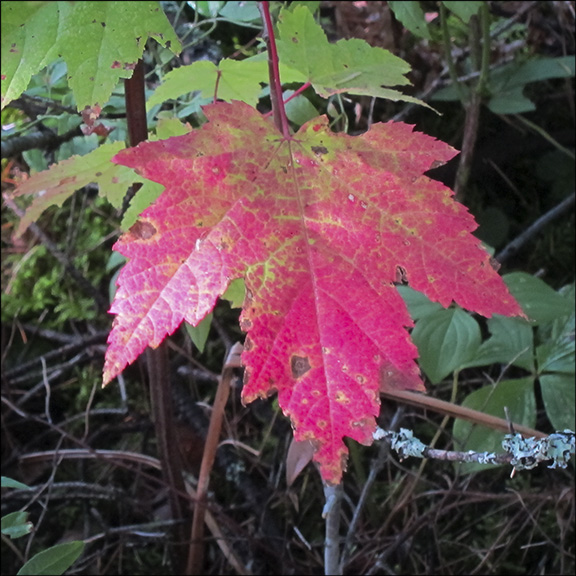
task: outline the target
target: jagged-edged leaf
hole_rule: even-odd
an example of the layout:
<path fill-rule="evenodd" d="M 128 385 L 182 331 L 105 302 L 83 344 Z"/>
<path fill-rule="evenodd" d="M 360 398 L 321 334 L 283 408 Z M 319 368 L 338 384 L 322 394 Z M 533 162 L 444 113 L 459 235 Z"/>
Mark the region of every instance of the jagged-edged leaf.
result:
<path fill-rule="evenodd" d="M 79 109 L 96 104 L 105 105 L 119 79 L 130 77 L 137 61 L 142 55 L 147 39 L 151 37 L 177 54 L 180 49 L 180 43 L 162 10 L 159 2 L 150 1 L 134 2 L 96 1 L 70 2 L 24 2 L 8 1 L 2 3 L 2 108 L 26 89 L 31 77 L 43 67 L 60 57 L 67 63 L 68 79 Z"/>
<path fill-rule="evenodd" d="M 371 46 L 359 39 L 340 40 L 334 44 L 330 44 L 322 28 L 316 23 L 312 14 L 305 6 L 298 6 L 292 11 L 286 10 L 282 11 L 279 18 L 277 43 L 280 60 L 283 64 L 301 72 L 312 84 L 317 93 L 326 98 L 331 95 L 345 92 L 353 94 L 375 96 L 396 101 L 401 100 L 425 105 L 422 101 L 405 95 L 389 87 L 407 85 L 410 81 L 404 76 L 410 71 L 410 67 L 406 62 L 384 49 Z"/>
<path fill-rule="evenodd" d="M 148 106 L 151 107 L 170 99 L 176 99 L 192 91 L 199 91 L 204 98 L 212 98 L 216 95 L 218 99 L 226 101 L 239 100 L 255 106 L 262 90 L 261 84 L 267 84 L 269 80 L 268 61 L 261 57 L 240 61 L 236 60 L 224 59 L 217 65 L 209 61 L 203 60 L 170 71 L 148 101 Z M 301 74 L 284 67 L 281 70 L 283 82 L 300 81 L 305 81 Z"/>
<path fill-rule="evenodd" d="M 90 183 L 95 183 L 99 185 L 101 195 L 106 197 L 115 207 L 120 207 L 129 185 L 143 180 L 134 176 L 133 172 L 122 167 L 111 163 L 111 158 L 126 146 L 122 142 L 112 142 L 101 146 L 85 156 L 75 156 L 52 166 L 47 170 L 33 175 L 16 189 L 15 196 L 32 195 L 34 199 L 21 220 L 17 231 L 18 235 L 22 234 L 31 223 L 37 220 L 44 210 L 53 205 L 60 206 L 77 190 Z"/>
<path fill-rule="evenodd" d="M 149 143 L 121 152 L 114 161 L 136 169 L 138 173 L 167 187 L 158 199 L 114 247 L 129 259 L 118 280 L 118 288 L 111 312 L 116 314 L 104 368 L 105 383 L 115 377 L 148 346 L 156 347 L 185 320 L 195 326 L 208 314 L 234 278 L 243 278 L 247 289 L 240 325 L 248 333 L 243 358 L 247 373 L 242 397 L 246 403 L 277 391 L 281 408 L 292 419 L 296 440 L 313 440 L 324 480 L 339 482 L 347 453 L 343 436 L 371 444 L 381 388 L 423 389 L 415 359 L 417 352 L 405 328 L 413 323 L 395 285 L 399 277 L 445 307 L 454 301 L 483 315 L 523 313 L 490 263 L 490 257 L 470 232 L 477 226 L 467 209 L 453 201 L 451 190 L 423 175 L 433 164 L 447 162 L 456 151 L 402 123 L 375 124 L 367 133 L 357 137 L 330 132 L 327 117 L 311 119 L 293 137 L 283 137 L 271 122 L 247 104 L 221 102 L 204 108 L 208 123 L 186 135 Z"/>

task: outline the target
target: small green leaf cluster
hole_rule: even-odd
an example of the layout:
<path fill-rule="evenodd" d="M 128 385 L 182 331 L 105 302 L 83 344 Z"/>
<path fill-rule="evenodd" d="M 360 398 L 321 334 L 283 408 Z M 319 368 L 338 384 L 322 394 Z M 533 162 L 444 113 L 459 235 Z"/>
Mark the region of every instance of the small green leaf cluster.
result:
<path fill-rule="evenodd" d="M 84 541 L 71 541 L 52 546 L 38 553 L 28 560 L 20 569 L 17 574 L 21 576 L 60 575 L 73 565 L 83 552 L 85 545 Z M 24 511 L 16 511 L 3 516 L 1 520 L 2 535 L 14 539 L 22 537 L 30 533 L 33 529 L 33 524 L 28 520 L 29 514 Z M 29 490 L 28 486 L 11 478 L 1 477 L 1 488 L 11 488 L 21 490 Z"/>

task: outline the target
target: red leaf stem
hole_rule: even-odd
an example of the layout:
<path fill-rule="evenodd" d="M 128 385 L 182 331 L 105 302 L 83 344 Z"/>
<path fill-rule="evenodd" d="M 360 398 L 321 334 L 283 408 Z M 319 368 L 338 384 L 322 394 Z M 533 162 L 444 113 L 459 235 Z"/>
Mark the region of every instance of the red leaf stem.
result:
<path fill-rule="evenodd" d="M 278 64 L 279 60 L 277 52 L 273 27 L 270 14 L 268 1 L 262 1 L 259 5 L 264 22 L 269 58 L 270 82 L 270 94 L 275 124 L 286 140 L 291 140 L 291 135 L 289 125 L 282 97 L 282 88 L 281 84 Z"/>

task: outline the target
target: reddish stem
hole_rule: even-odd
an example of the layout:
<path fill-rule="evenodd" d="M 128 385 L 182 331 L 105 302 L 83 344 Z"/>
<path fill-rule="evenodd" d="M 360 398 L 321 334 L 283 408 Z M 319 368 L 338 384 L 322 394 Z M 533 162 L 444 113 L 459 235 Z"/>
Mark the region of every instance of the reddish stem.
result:
<path fill-rule="evenodd" d="M 306 82 L 285 100 L 283 100 L 284 105 L 301 94 L 303 92 L 310 86 L 311 86 L 311 82 Z M 266 117 L 272 114 L 272 112 L 269 112 L 263 115 Z"/>
<path fill-rule="evenodd" d="M 261 1 L 259 5 L 264 22 L 266 39 L 268 51 L 268 55 L 270 79 L 270 94 L 275 125 L 282 133 L 285 139 L 291 139 L 291 135 L 288 121 L 282 99 L 282 90 L 279 72 L 278 62 L 279 62 L 274 33 L 269 7 L 269 1 Z"/>

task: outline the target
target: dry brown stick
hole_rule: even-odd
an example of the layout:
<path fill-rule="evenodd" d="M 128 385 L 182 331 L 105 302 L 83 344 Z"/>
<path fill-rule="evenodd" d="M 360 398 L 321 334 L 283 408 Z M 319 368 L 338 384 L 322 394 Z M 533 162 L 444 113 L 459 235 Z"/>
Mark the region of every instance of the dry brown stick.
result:
<path fill-rule="evenodd" d="M 197 496 L 192 525 L 190 547 L 186 574 L 195 575 L 200 575 L 204 574 L 203 566 L 204 550 L 203 536 L 209 483 L 219 441 L 225 409 L 229 394 L 232 380 L 234 376 L 234 369 L 241 366 L 240 356 L 242 349 L 241 344 L 235 344 L 230 350 L 226 359 L 219 382 L 212 410 L 209 427 L 204 449 L 198 481 Z"/>
<path fill-rule="evenodd" d="M 422 394 L 408 391 L 396 390 L 386 390 L 379 393 L 383 396 L 398 401 L 423 408 L 429 409 L 435 412 L 456 418 L 460 418 L 493 429 L 508 433 L 510 430 L 510 424 L 507 420 L 483 413 L 479 411 L 464 407 Z M 530 437 L 543 438 L 549 435 L 547 434 L 512 422 L 515 431 L 525 436 Z"/>

